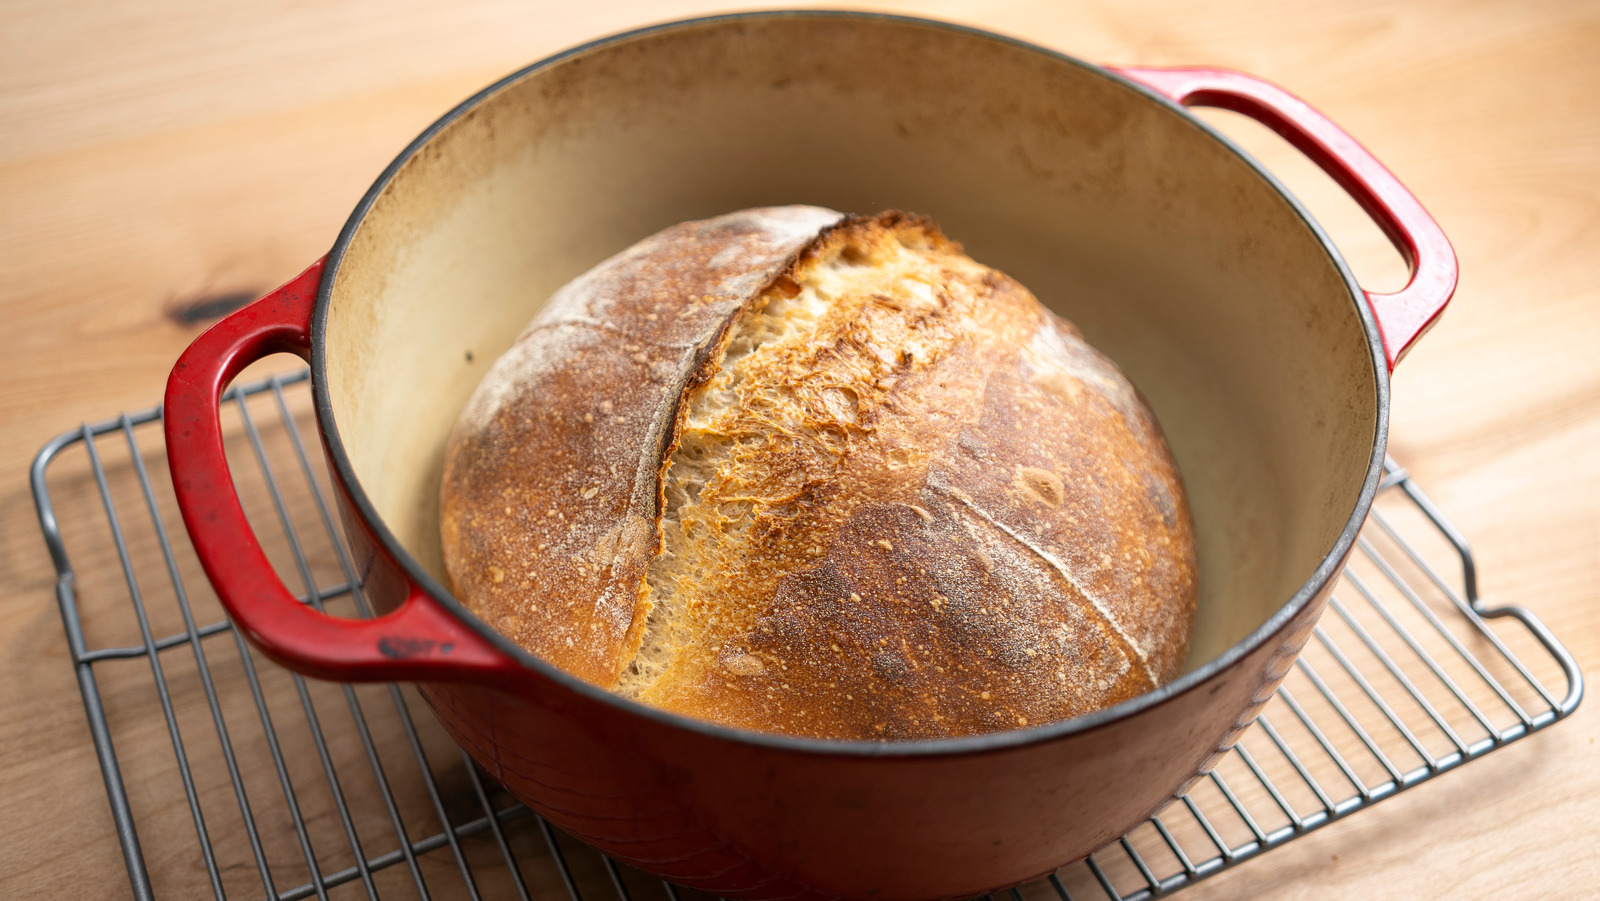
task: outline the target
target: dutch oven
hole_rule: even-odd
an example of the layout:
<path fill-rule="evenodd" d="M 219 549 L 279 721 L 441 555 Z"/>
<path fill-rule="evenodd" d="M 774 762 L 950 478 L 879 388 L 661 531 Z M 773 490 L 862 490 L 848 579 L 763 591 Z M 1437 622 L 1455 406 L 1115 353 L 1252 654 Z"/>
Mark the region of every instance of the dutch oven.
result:
<path fill-rule="evenodd" d="M 1383 166 L 1333 123 L 1285 91 L 1247 75 L 1212 69 L 1112 69 L 967 27 L 875 14 L 780 11 L 688 20 L 602 39 L 527 66 L 461 103 L 410 143 L 362 198 L 324 261 L 201 335 L 179 360 L 167 386 L 165 426 L 179 505 L 201 562 L 236 625 L 266 656 L 300 673 L 332 680 L 415 682 L 449 733 L 485 770 L 550 822 L 614 857 L 679 883 L 732 898 L 966 898 L 1042 875 L 1113 840 L 1181 792 L 1249 725 L 1306 641 L 1374 498 L 1384 458 L 1390 369 L 1443 309 L 1456 283 L 1455 256 L 1435 222 Z M 1121 366 L 1155 410 L 1183 473 L 1196 522 L 1201 590 L 1187 671 L 1164 687 L 1090 715 L 1030 728 L 955 739 L 889 742 L 826 741 L 732 730 L 645 708 L 569 677 L 504 639 L 452 598 L 441 566 L 437 499 L 445 437 L 480 376 L 556 288 L 611 254 L 668 225 L 748 207 L 796 203 L 867 213 L 895 207 L 931 215 L 977 259 L 1015 276 Z M 318 422 L 364 591 L 382 615 L 370 620 L 337 619 L 300 604 L 282 584 L 252 534 L 227 471 L 218 413 L 220 393 L 248 362 L 285 350 L 309 359 Z M 1272 176 L 1184 105 L 1225 106 L 1265 123 L 1311 157 L 1364 206 L 1410 262 L 1411 281 L 1395 295 L 1364 292 L 1321 228 Z"/>

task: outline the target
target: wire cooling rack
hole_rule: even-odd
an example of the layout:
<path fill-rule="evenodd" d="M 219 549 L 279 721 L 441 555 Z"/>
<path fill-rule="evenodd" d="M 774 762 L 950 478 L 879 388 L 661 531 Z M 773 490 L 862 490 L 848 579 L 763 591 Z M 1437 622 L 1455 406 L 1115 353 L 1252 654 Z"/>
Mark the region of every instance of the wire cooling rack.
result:
<path fill-rule="evenodd" d="M 410 687 L 341 685 L 303 680 L 258 657 L 229 624 L 200 569 L 176 513 L 156 409 L 83 426 L 51 441 L 36 458 L 31 475 L 43 533 L 58 573 L 57 599 L 135 898 L 488 898 L 681 901 L 690 893 L 615 863 L 551 828 L 484 776 L 428 715 L 412 716 L 419 699 Z M 1575 661 L 1537 618 L 1523 608 L 1484 606 L 1467 544 L 1403 470 L 1391 464 L 1354 557 L 1315 636 L 1284 684 L 1240 742 L 1189 793 L 1109 847 L 1011 895 L 1013 901 L 1152 898 L 1213 875 L 1547 727 L 1576 709 L 1583 686 Z M 304 371 L 230 390 L 224 406 L 228 451 L 241 497 L 269 555 L 287 582 L 338 615 L 365 615 L 365 602 L 342 575 L 350 571 L 315 435 Z"/>

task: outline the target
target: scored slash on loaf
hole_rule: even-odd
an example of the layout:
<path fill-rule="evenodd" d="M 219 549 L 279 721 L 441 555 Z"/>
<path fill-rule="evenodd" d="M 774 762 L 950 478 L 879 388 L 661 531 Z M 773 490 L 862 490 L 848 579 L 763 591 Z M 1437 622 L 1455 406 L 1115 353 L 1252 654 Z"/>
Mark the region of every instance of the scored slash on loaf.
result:
<path fill-rule="evenodd" d="M 455 592 L 479 616 L 537 656 L 585 680 L 662 709 L 731 726 L 829 738 L 897 739 L 939 737 L 1024 727 L 1089 712 L 1144 692 L 1178 674 L 1187 650 L 1197 588 L 1193 529 L 1180 478 L 1154 418 L 1123 374 L 1013 279 L 969 259 L 927 219 L 897 212 L 855 218 L 812 206 L 754 209 L 672 227 L 623 251 L 562 288 L 479 385 L 450 438 L 442 487 L 442 540 Z"/>

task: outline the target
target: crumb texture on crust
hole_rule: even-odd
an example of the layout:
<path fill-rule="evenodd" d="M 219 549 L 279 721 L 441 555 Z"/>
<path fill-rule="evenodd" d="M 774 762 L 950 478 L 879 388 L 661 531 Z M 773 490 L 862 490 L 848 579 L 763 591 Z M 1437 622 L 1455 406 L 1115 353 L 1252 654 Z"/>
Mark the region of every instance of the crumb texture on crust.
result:
<path fill-rule="evenodd" d="M 1177 674 L 1187 648 L 1196 587 L 1192 533 L 1177 474 L 1156 425 L 1126 378 L 1014 281 L 969 259 L 922 219 L 891 214 L 833 226 L 733 321 L 710 379 L 689 389 L 663 483 L 662 550 L 647 569 L 649 615 L 637 656 L 621 675 L 618 691 L 649 704 L 731 725 L 819 737 L 866 738 L 938 737 L 1027 726 L 1088 712 L 1148 690 Z"/>
<path fill-rule="evenodd" d="M 445 558 L 457 592 L 474 612 L 535 654 L 589 681 L 653 706 L 731 726 L 819 737 L 895 739 L 939 737 L 1030 726 L 1103 708 L 1174 678 L 1187 651 L 1197 589 L 1193 528 L 1178 474 L 1155 420 L 1121 372 L 1010 277 L 972 261 L 925 219 L 899 212 L 852 218 L 810 206 L 749 210 L 674 227 L 630 248 L 563 288 L 479 387 L 451 438 L 442 493 Z"/>

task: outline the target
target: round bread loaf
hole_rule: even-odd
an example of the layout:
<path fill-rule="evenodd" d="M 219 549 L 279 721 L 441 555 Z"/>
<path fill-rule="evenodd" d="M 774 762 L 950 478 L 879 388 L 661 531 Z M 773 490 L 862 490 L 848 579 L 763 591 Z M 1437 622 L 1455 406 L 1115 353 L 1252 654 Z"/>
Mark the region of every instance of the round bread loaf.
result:
<path fill-rule="evenodd" d="M 1196 567 L 1191 518 L 1174 462 L 1152 415 L 1121 372 L 1012 278 L 970 260 L 927 219 L 896 212 L 856 218 L 813 206 L 754 209 L 671 227 L 614 256 L 561 289 L 481 382 L 450 437 L 442 486 L 443 553 L 457 595 L 479 616 L 537 656 L 589 682 L 659 708 L 736 727 L 818 737 L 885 739 L 940 737 L 1025 727 L 1096 710 L 1153 688 L 1180 672 L 1195 609 Z"/>

